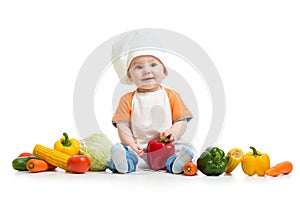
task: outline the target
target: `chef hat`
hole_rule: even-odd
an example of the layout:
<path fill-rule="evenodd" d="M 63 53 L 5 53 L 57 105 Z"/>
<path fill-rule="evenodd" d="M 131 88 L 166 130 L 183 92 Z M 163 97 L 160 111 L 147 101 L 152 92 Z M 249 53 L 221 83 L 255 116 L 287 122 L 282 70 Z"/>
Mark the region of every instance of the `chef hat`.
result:
<path fill-rule="evenodd" d="M 114 68 L 119 78 L 121 83 L 126 84 L 133 84 L 128 78 L 127 73 L 132 60 L 136 57 L 140 56 L 144 56 L 148 55 L 156 57 L 165 67 L 166 59 L 166 55 L 165 50 L 155 47 L 159 42 L 160 44 L 162 39 L 155 34 L 153 34 L 143 30 L 137 30 L 129 32 L 123 35 L 113 44 L 112 49 L 112 60 Z"/>

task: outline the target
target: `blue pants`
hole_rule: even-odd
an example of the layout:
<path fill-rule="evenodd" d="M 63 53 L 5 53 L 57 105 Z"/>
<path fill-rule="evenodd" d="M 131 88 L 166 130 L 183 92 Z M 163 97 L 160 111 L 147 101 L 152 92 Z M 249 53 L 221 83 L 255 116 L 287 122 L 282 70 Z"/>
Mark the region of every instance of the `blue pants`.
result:
<path fill-rule="evenodd" d="M 128 164 L 128 172 L 126 173 L 130 173 L 136 170 L 136 167 L 138 163 L 138 158 L 136 154 L 132 150 L 128 148 L 128 146 L 123 145 L 123 146 L 125 149 L 126 153 L 126 157 Z M 174 153 L 174 155 L 168 158 L 166 162 L 166 166 L 167 172 L 172 173 L 172 165 L 177 156 Z M 108 167 L 113 173 L 118 173 L 118 172 L 115 167 L 113 162 L 111 158 Z"/>
<path fill-rule="evenodd" d="M 128 164 L 128 172 L 126 173 L 129 173 L 135 171 L 137 163 L 138 163 L 138 158 L 136 154 L 130 149 L 127 146 L 123 145 L 124 149 L 125 147 L 126 153 L 126 157 Z M 113 162 L 111 158 L 109 164 L 108 168 L 113 172 L 115 173 L 119 173 L 118 172 L 115 167 Z"/>

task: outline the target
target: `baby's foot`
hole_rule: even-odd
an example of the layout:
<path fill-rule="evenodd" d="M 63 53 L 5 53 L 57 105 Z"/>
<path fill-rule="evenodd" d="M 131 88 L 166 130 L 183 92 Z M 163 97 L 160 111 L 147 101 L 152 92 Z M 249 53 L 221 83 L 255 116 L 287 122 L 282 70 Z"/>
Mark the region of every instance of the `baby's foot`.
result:
<path fill-rule="evenodd" d="M 176 174 L 182 173 L 184 164 L 190 161 L 192 161 L 193 157 L 194 157 L 194 153 L 192 149 L 186 146 L 183 146 L 176 158 L 173 164 L 172 169 L 173 173 Z"/>
<path fill-rule="evenodd" d="M 122 144 L 117 143 L 112 146 L 110 150 L 111 156 L 111 158 L 115 166 L 116 170 L 120 173 L 127 173 L 128 171 L 128 164 L 126 156 L 126 151 Z"/>

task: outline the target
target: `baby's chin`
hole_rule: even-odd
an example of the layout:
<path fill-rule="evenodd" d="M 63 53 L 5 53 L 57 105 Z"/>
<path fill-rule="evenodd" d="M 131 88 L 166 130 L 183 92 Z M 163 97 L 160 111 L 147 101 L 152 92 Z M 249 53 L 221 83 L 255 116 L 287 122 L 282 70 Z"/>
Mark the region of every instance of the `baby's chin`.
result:
<path fill-rule="evenodd" d="M 154 83 L 156 84 L 150 84 L 148 85 L 144 84 L 138 87 L 138 91 L 143 92 L 152 92 L 157 90 L 160 89 L 160 84 L 158 83 Z"/>

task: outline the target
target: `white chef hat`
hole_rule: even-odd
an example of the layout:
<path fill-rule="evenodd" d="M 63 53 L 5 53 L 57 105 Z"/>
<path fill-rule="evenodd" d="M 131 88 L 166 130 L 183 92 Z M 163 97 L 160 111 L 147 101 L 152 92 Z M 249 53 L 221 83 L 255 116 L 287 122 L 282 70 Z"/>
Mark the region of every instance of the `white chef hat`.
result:
<path fill-rule="evenodd" d="M 112 47 L 112 60 L 114 68 L 119 78 L 121 83 L 126 84 L 133 84 L 128 78 L 127 73 L 132 60 L 136 57 L 141 56 L 145 56 L 147 55 L 156 57 L 162 63 L 166 70 L 165 64 L 166 62 L 166 54 L 165 50 L 155 47 L 158 42 L 160 43 L 162 39 L 157 36 L 157 35 L 149 33 L 149 31 L 145 31 L 143 29 L 139 30 L 135 30 L 125 34 L 114 43 Z"/>

